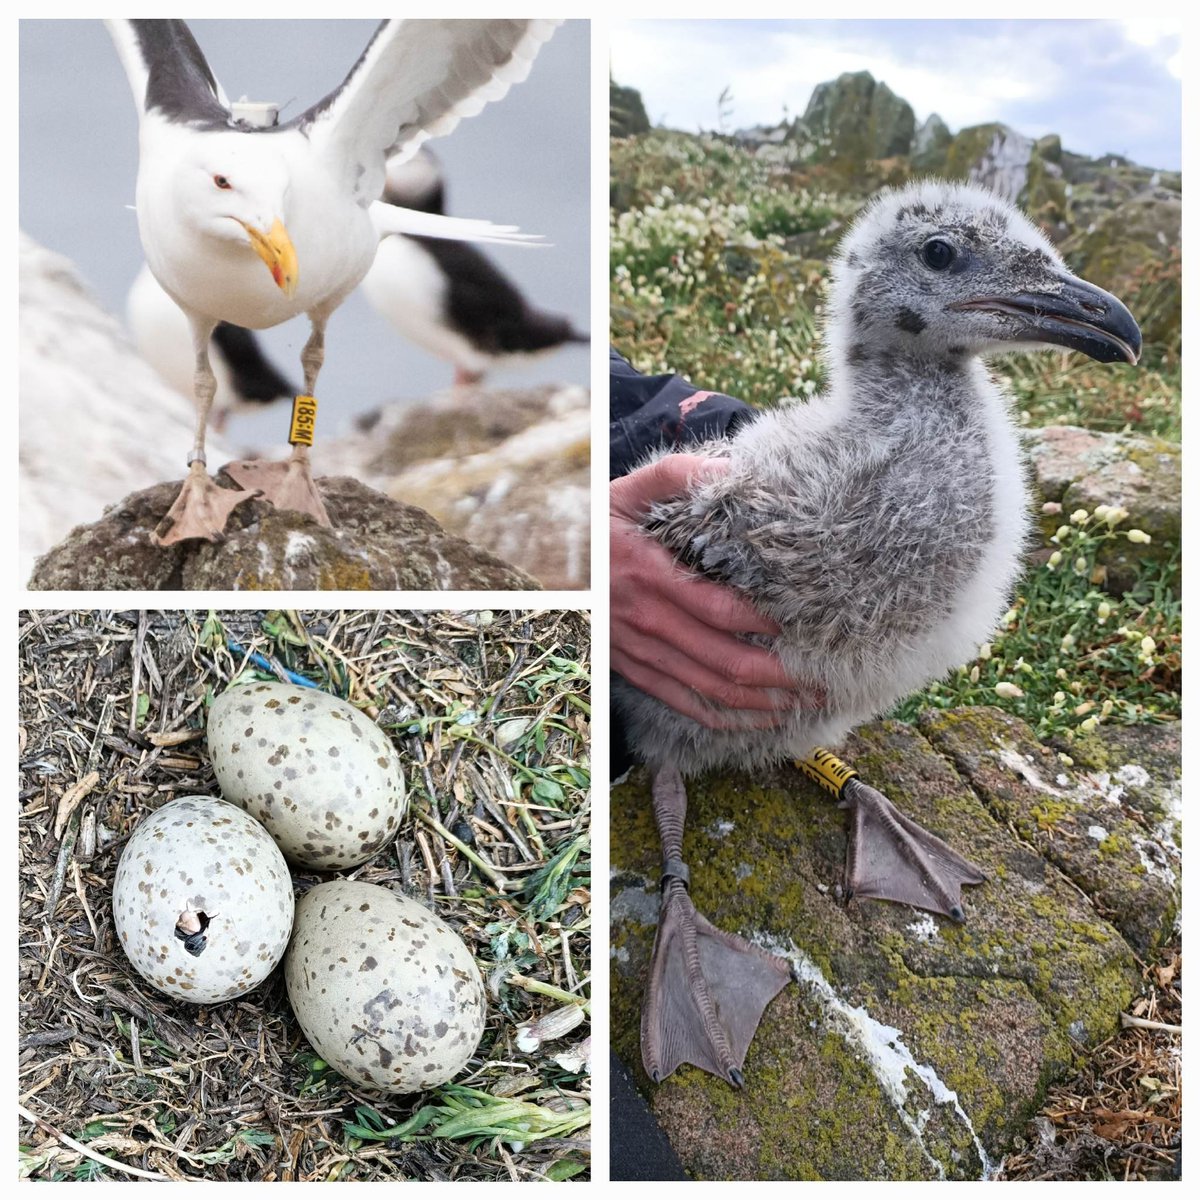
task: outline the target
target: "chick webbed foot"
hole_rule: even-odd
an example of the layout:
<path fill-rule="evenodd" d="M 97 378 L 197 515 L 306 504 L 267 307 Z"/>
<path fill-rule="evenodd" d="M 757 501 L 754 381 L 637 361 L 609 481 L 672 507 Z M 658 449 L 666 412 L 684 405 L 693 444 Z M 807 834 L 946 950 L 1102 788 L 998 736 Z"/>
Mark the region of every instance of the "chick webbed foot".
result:
<path fill-rule="evenodd" d="M 745 1055 L 767 1005 L 790 980 L 790 963 L 712 925 L 695 910 L 687 891 L 689 873 L 681 858 L 687 795 L 679 771 L 668 769 L 657 773 L 653 786 L 655 811 L 664 853 L 662 897 L 649 977 L 642 1010 L 641 1037 L 643 1064 L 653 1082 L 661 1082 L 683 1063 L 691 1063 L 741 1088 Z"/>
<path fill-rule="evenodd" d="M 842 788 L 840 804 L 852 811 L 852 827 L 846 867 L 846 887 L 850 897 L 887 899 L 947 916 L 961 923 L 965 918 L 961 901 L 961 886 L 982 884 L 987 879 L 982 871 L 899 810 L 886 796 L 853 777 Z"/>
<path fill-rule="evenodd" d="M 653 1082 L 661 1082 L 683 1063 L 691 1063 L 741 1088 L 744 1058 L 767 1005 L 791 979 L 788 962 L 717 928 L 696 911 L 680 880 L 670 879 L 664 892 L 642 1019 L 641 1041 L 644 1067 Z"/>

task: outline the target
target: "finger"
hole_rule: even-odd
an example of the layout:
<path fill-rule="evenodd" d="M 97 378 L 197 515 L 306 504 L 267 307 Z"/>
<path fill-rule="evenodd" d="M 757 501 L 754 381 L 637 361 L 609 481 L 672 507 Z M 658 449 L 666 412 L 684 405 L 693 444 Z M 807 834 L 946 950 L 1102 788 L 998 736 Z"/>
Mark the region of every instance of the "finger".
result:
<path fill-rule="evenodd" d="M 697 694 L 675 680 L 645 667 L 615 649 L 612 656 L 612 668 L 632 685 L 708 729 L 722 731 L 772 729 L 787 722 L 789 714 L 780 712 L 769 714 L 756 714 L 714 708 L 704 703 Z"/>
<path fill-rule="evenodd" d="M 648 605 L 621 613 L 626 625 L 645 637 L 661 640 L 727 682 L 747 687 L 793 689 L 795 685 L 776 656 L 766 649 L 748 644 L 697 619 L 685 610 L 677 610 L 664 622 L 660 605 Z"/>
<path fill-rule="evenodd" d="M 800 706 L 800 697 L 790 690 L 747 687 L 731 682 L 712 671 L 709 667 L 666 646 L 656 638 L 646 636 L 629 627 L 621 628 L 614 624 L 614 642 L 624 654 L 644 667 L 671 678 L 713 703 L 732 709 L 767 711 L 789 711 Z"/>
<path fill-rule="evenodd" d="M 676 562 L 676 569 L 664 584 L 663 593 L 674 605 L 715 630 L 733 633 L 754 633 L 774 636 L 780 633 L 780 627 L 774 620 L 758 611 L 741 593 L 731 586 L 714 582 L 682 567 Z M 661 547 L 668 556 L 670 552 Z"/>
<path fill-rule="evenodd" d="M 726 460 L 683 454 L 669 454 L 610 483 L 610 512 L 637 523 L 656 501 L 684 495 L 691 490 L 694 484 L 728 471 L 728 464 Z"/>
<path fill-rule="evenodd" d="M 774 620 L 760 612 L 735 588 L 706 579 L 682 565 L 667 548 L 640 530 L 617 520 L 612 522 L 612 540 L 625 539 L 620 555 L 636 562 L 638 573 L 658 590 L 671 607 L 682 609 L 695 619 L 714 629 L 731 633 L 754 633 L 773 636 L 781 631 Z M 618 561 L 618 552 L 614 546 L 613 561 Z"/>

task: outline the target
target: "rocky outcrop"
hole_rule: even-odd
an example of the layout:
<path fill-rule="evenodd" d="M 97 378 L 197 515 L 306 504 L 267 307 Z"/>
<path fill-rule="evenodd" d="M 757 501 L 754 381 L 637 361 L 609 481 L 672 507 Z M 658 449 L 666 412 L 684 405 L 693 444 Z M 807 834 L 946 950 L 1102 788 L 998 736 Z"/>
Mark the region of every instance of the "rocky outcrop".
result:
<path fill-rule="evenodd" d="M 993 1172 L 1052 1081 L 1071 1071 L 1077 1049 L 1107 1039 L 1141 981 L 1136 957 L 1171 928 L 1179 907 L 1179 733 L 1175 725 L 1100 730 L 1069 766 L 1019 721 L 990 708 L 928 712 L 918 728 L 889 720 L 866 726 L 848 739 L 841 753 L 906 811 L 985 868 L 988 881 L 966 891 L 968 915 L 964 926 L 885 902 L 838 900 L 848 838 L 845 814 L 791 768 L 760 775 L 712 774 L 691 784 L 685 848 L 696 906 L 711 920 L 791 958 L 796 979 L 769 1007 L 747 1058 L 743 1091 L 690 1067 L 654 1088 L 637 1065 L 634 1075 L 685 1166 L 698 1179 L 977 1179 Z M 638 1065 L 638 1014 L 657 912 L 658 848 L 646 777 L 638 771 L 612 795 L 612 1018 L 613 1040 L 624 1062 Z"/>
<path fill-rule="evenodd" d="M 610 76 L 610 137 L 625 137 L 650 131 L 650 123 L 640 93 L 635 88 L 619 86 Z"/>
<path fill-rule="evenodd" d="M 912 152 L 913 168 L 925 172 L 936 172 L 943 166 L 948 149 L 953 139 L 949 128 L 937 113 L 932 113 L 916 132 Z"/>
<path fill-rule="evenodd" d="M 155 547 L 150 536 L 177 496 L 181 483 L 160 484 L 127 497 L 95 523 L 78 528 L 38 561 L 28 585 L 33 590 L 489 590 L 538 589 L 537 581 L 480 548 L 444 531 L 426 511 L 393 501 L 351 478 L 323 478 L 316 481 L 334 528 L 325 529 L 306 516 L 251 499 L 233 510 L 222 544 L 192 540 L 165 548 Z"/>
<path fill-rule="evenodd" d="M 1042 513 L 1042 526 L 1047 536 L 1080 508 L 1090 513 L 1100 504 L 1124 508 L 1130 514 L 1118 527 L 1123 530 L 1139 529 L 1152 537 L 1150 543 L 1136 543 L 1120 537 L 1102 550 L 1097 561 L 1107 569 L 1106 587 L 1118 595 L 1133 584 L 1139 562 L 1176 562 L 1181 542 L 1181 447 L 1176 443 L 1124 433 L 1103 433 L 1070 426 L 1052 426 L 1024 432 L 1024 441 L 1040 501 L 1060 504 L 1061 511 Z"/>
<path fill-rule="evenodd" d="M 893 93 L 886 83 L 877 80 L 868 72 L 844 73 L 834 81 L 819 84 L 814 90 L 793 135 L 798 140 L 809 139 L 813 145 L 812 159 L 847 158 L 854 160 L 879 159 L 908 154 L 912 146 L 915 130 L 915 117 L 911 106 Z"/>
<path fill-rule="evenodd" d="M 590 559 L 590 409 L 588 392 L 578 387 L 547 386 L 533 389 L 456 388 L 417 405 L 387 407 L 359 421 L 358 433 L 317 446 L 313 463 L 328 473 L 352 473 L 397 500 L 427 509 L 447 530 L 487 549 L 537 578 L 545 589 L 579 589 L 588 586 Z"/>

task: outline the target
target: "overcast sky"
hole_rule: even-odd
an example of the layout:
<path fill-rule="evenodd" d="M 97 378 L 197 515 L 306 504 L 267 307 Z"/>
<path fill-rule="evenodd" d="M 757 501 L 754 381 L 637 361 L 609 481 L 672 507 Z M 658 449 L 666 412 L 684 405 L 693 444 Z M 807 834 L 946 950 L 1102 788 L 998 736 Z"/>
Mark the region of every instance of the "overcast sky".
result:
<path fill-rule="evenodd" d="M 100 20 L 23 20 L 20 24 L 20 215 L 22 228 L 40 242 L 72 259 L 105 307 L 122 315 L 128 288 L 141 267 L 142 255 L 133 205 L 137 169 L 137 120 L 132 95 L 110 38 Z M 585 21 L 570 21 L 543 48 L 528 80 L 430 146 L 445 166 L 451 213 L 486 218 L 547 236 L 553 248 L 534 251 L 489 246 L 487 251 L 538 305 L 570 314 L 579 329 L 589 330 L 589 26 Z M 229 97 L 281 102 L 286 121 L 339 85 L 364 48 L 378 22 L 371 20 L 323 21 L 196 20 L 188 23 Z M 391 400 L 424 396 L 450 383 L 452 368 L 404 342 L 356 291 L 331 318 L 319 388 L 326 436 L 336 433 L 353 416 Z M 574 345 L 519 372 L 497 375 L 502 385 L 541 381 L 589 382 L 587 348 Z M 309 326 L 303 316 L 262 334 L 271 356 L 288 377 L 300 378 L 299 357 Z M 282 405 L 231 422 L 230 435 L 248 445 L 285 442 L 289 414 Z"/>
<path fill-rule="evenodd" d="M 786 106 L 790 116 L 802 115 L 814 85 L 848 71 L 868 70 L 913 106 L 919 122 L 936 110 L 952 129 L 997 119 L 1032 137 L 1057 131 L 1067 149 L 1092 156 L 1119 152 L 1146 166 L 1179 169 L 1181 152 L 1181 35 L 1179 22 L 1134 19 L 1126 21 L 1062 20 L 623 21 L 614 23 L 611 65 L 615 80 L 641 90 L 651 122 L 690 131 L 717 127 L 717 97 L 728 84 L 733 96 L 729 129 L 779 121 Z"/>

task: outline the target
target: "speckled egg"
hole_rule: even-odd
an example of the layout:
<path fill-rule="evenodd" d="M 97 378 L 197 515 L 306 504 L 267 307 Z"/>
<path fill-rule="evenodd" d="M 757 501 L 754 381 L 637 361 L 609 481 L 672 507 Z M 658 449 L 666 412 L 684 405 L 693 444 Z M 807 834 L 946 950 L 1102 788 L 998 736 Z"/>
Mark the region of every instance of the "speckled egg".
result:
<path fill-rule="evenodd" d="M 387 737 L 368 717 L 343 700 L 315 690 L 274 682 L 259 682 L 228 689 L 213 703 L 208 720 L 208 748 L 221 793 L 263 823 L 291 862 L 321 870 L 339 869 L 364 863 L 395 835 L 406 808 L 404 776 L 399 758 Z"/>
<path fill-rule="evenodd" d="M 137 972 L 157 989 L 173 997 L 195 1003 L 216 1003 L 242 995 L 264 980 L 284 955 L 293 923 L 294 899 L 290 875 L 284 858 L 264 827 L 236 805 L 209 796 L 187 796 L 172 800 L 139 822 L 119 858 L 113 888 L 113 921 L 123 949 Z"/>
<path fill-rule="evenodd" d="M 481 973 L 463 941 L 447 924 L 418 903 L 374 884 L 337 880 L 317 885 L 298 901 L 294 933 L 285 960 L 285 980 L 292 1008 L 303 1032 L 322 1057 L 351 1082 L 390 1094 L 420 1091 L 448 1081 L 464 1067 L 482 1037 L 486 1008 Z"/>

